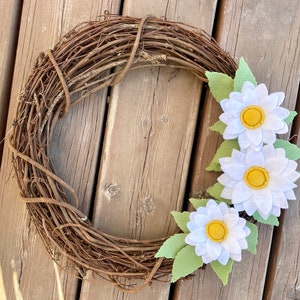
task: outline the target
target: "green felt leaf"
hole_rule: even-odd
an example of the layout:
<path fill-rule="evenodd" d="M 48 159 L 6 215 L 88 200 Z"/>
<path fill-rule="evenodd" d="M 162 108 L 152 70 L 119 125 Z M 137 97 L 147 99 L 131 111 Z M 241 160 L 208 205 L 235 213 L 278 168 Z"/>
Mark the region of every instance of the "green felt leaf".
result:
<path fill-rule="evenodd" d="M 171 282 L 175 282 L 182 277 L 184 277 L 192 273 L 199 268 L 202 267 L 203 263 L 202 258 L 196 255 L 194 246 L 187 245 L 179 251 L 174 260 L 173 264 L 172 273 L 172 277 Z"/>
<path fill-rule="evenodd" d="M 189 200 L 193 206 L 196 210 L 200 207 L 205 207 L 207 203 L 210 200 L 208 199 L 200 198 L 202 199 L 196 198 L 190 198 Z"/>
<path fill-rule="evenodd" d="M 259 222 L 263 224 L 273 225 L 275 226 L 279 226 L 279 222 L 277 217 L 273 215 L 271 215 L 266 219 L 265 219 L 257 212 L 255 212 L 252 217 Z"/>
<path fill-rule="evenodd" d="M 258 229 L 256 225 L 252 223 L 248 222 L 247 221 L 247 226 L 251 231 L 251 232 L 246 238 L 248 245 L 248 251 L 254 254 L 256 254 L 256 248 L 258 241 Z"/>
<path fill-rule="evenodd" d="M 290 113 L 288 117 L 284 120 L 287 125 L 290 125 L 293 121 L 293 120 L 297 114 L 297 112 L 295 111 L 290 111 Z"/>
<path fill-rule="evenodd" d="M 210 264 L 212 268 L 217 275 L 221 280 L 224 286 L 225 285 L 226 285 L 228 281 L 229 274 L 231 273 L 233 264 L 233 260 L 231 258 L 226 265 L 223 265 L 216 260 L 211 262 Z"/>
<path fill-rule="evenodd" d="M 201 199 L 197 198 L 190 198 L 189 200 L 192 204 L 193 206 L 196 210 L 200 207 L 205 207 L 207 203 L 210 199 L 202 198 Z M 225 199 L 221 201 L 214 199 L 214 200 L 217 204 L 221 204 L 220 203 L 225 201 L 226 202 L 230 201 Z"/>
<path fill-rule="evenodd" d="M 233 79 L 229 76 L 225 74 L 216 72 L 212 72 L 206 71 L 205 74 L 208 79 L 208 83 L 211 93 L 218 103 L 219 102 L 224 99 L 228 99 L 229 98 L 229 94 L 233 91 Z"/>
<path fill-rule="evenodd" d="M 182 212 L 172 211 L 171 213 L 173 216 L 175 220 L 175 221 L 181 230 L 185 233 L 189 233 L 189 231 L 187 227 L 187 222 L 189 222 L 190 221 L 189 216 L 190 218 L 190 213 L 188 212 Z"/>
<path fill-rule="evenodd" d="M 182 248 L 186 246 L 185 239 L 185 237 L 188 235 L 185 233 L 179 233 L 181 234 L 176 234 L 167 239 L 160 248 L 158 252 L 155 255 L 156 258 L 161 257 L 172 258 L 174 259 L 177 254 Z"/>
<path fill-rule="evenodd" d="M 290 143 L 290 142 L 285 140 L 277 139 L 275 143 L 274 142 L 274 147 L 277 148 L 284 148 L 286 153 L 286 157 L 291 160 L 296 160 L 300 158 L 300 148 L 299 148 L 294 144 Z"/>
<path fill-rule="evenodd" d="M 215 124 L 208 128 L 212 131 L 219 132 L 222 136 L 226 128 L 226 123 L 225 125 L 222 121 L 218 120 Z"/>
<path fill-rule="evenodd" d="M 224 186 L 218 182 L 212 186 L 207 189 L 207 193 L 208 193 L 215 199 L 220 201 L 221 202 L 225 202 L 229 204 L 232 202 L 228 199 L 223 198 L 222 199 L 221 194 L 224 188 Z"/>
<path fill-rule="evenodd" d="M 233 149 L 238 149 L 239 151 L 239 146 L 237 138 L 232 140 L 224 140 L 220 146 L 217 150 L 211 162 L 206 169 L 208 171 L 221 171 L 221 167 L 219 161 L 220 158 L 226 157 L 230 157 Z"/>
<path fill-rule="evenodd" d="M 253 83 L 256 87 L 257 85 L 257 83 L 255 78 L 252 72 L 247 64 L 243 58 L 240 58 L 239 65 L 235 75 L 234 82 L 234 91 L 241 92 L 243 85 L 245 81 L 249 81 Z"/>

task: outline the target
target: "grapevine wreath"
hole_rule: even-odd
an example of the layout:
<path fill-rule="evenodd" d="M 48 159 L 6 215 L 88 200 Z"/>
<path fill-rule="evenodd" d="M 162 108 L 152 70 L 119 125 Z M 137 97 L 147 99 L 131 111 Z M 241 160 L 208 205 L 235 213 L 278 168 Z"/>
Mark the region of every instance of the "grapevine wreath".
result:
<path fill-rule="evenodd" d="M 291 143 L 277 138 L 277 134 L 285 134 L 296 113 L 280 106 L 285 98 L 282 92 L 269 93 L 264 83 L 258 85 L 250 69 L 242 58 L 238 66 L 227 52 L 221 49 L 210 35 L 193 27 L 148 16 L 141 19 L 117 16 L 109 16 L 103 20 L 82 24 L 71 31 L 52 50 L 40 55 L 20 97 L 9 146 L 13 153 L 13 163 L 21 193 L 21 199 L 25 201 L 31 217 L 50 255 L 56 260 L 57 253 L 64 254 L 83 275 L 88 269 L 125 290 L 137 290 L 151 281 L 172 273 L 172 282 L 186 276 L 208 263 L 225 285 L 234 261 L 240 261 L 243 248 L 255 254 L 258 234 L 256 222 L 277 226 L 281 208 L 288 208 L 287 200 L 295 200 L 294 190 L 298 176 L 296 160 L 300 157 L 299 149 Z M 90 94 L 120 82 L 130 68 L 165 66 L 185 69 L 191 72 L 200 80 L 208 83 L 211 92 L 224 111 L 211 129 L 220 133 L 224 139 L 207 170 L 221 172 L 217 182 L 206 191 L 211 196 L 206 199 L 189 199 L 196 211 L 190 212 L 171 212 L 182 232 L 166 238 L 151 240 L 133 240 L 109 235 L 96 229 L 84 214 L 77 209 L 79 200 L 73 188 L 56 175 L 48 153 L 52 132 L 57 120 L 65 115 L 73 104 L 83 100 Z M 130 285 L 126 279 L 142 279 L 143 283 L 137 287 Z M 81 96 L 74 100 L 74 94 Z"/>

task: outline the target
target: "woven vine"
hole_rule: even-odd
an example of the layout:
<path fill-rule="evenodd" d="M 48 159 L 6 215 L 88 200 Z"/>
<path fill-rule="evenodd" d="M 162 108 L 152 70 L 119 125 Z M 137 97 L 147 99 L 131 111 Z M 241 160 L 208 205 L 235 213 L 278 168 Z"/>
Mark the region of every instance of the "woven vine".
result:
<path fill-rule="evenodd" d="M 49 151 L 53 129 L 58 119 L 64 116 L 71 106 L 83 100 L 89 95 L 107 87 L 115 85 L 122 80 L 128 70 L 145 67 L 163 66 L 186 69 L 195 75 L 200 81 L 207 82 L 205 71 L 221 72 L 233 76 L 237 67 L 230 55 L 220 48 L 210 35 L 193 27 L 148 16 L 142 19 L 116 16 L 110 16 L 103 20 L 82 24 L 71 31 L 51 50 L 41 53 L 20 97 L 12 134 L 9 144 L 13 154 L 13 163 L 21 192 L 21 199 L 25 201 L 31 217 L 48 251 L 55 261 L 58 253 L 68 257 L 74 268 L 84 274 L 88 269 L 123 289 L 133 288 L 124 283 L 124 279 L 143 279 L 142 286 L 169 273 L 172 267 L 172 261 L 153 257 L 167 237 L 153 240 L 134 240 L 112 236 L 98 230 L 78 208 L 80 200 L 71 186 L 56 175 L 49 156 Z M 71 195 L 67 199 L 66 194 Z"/>

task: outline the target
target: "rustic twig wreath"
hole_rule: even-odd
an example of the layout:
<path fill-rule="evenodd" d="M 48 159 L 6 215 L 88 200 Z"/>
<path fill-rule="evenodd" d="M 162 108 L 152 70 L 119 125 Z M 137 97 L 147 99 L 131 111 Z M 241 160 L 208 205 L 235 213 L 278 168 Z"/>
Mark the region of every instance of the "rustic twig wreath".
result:
<path fill-rule="evenodd" d="M 211 36 L 192 27 L 147 16 L 142 19 L 127 17 L 111 16 L 101 21 L 91 22 L 78 26 L 63 38 L 52 50 L 41 54 L 20 98 L 10 144 L 13 155 L 13 162 L 21 192 L 21 197 L 25 202 L 38 231 L 49 253 L 54 259 L 57 252 L 65 255 L 82 271 L 90 270 L 107 279 L 120 288 L 129 289 L 122 279 L 136 278 L 145 280 L 142 286 L 169 273 L 172 268 L 172 260 L 154 257 L 167 238 L 152 240 L 131 240 L 108 235 L 96 229 L 82 212 L 69 203 L 79 203 L 74 189 L 56 175 L 49 159 L 48 152 L 52 131 L 58 119 L 68 112 L 70 106 L 82 100 L 89 94 L 116 84 L 122 80 L 128 70 L 141 67 L 164 66 L 187 69 L 202 81 L 207 82 L 206 71 L 221 72 L 233 77 L 238 67 L 229 54 L 222 50 Z M 71 103 L 71 96 L 78 92 L 82 95 Z M 72 202 L 67 199 L 63 189 L 68 191 L 72 198 Z"/>

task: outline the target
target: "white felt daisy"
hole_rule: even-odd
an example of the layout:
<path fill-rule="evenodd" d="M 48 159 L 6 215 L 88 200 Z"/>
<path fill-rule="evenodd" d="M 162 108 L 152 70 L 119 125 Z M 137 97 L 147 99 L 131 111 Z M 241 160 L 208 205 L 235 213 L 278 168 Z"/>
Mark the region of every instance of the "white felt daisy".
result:
<path fill-rule="evenodd" d="M 250 230 L 246 225 L 246 220 L 239 217 L 237 210 L 230 208 L 224 203 L 217 204 L 214 200 L 209 200 L 205 207 L 198 208 L 197 211 L 190 214 L 190 222 L 187 223 L 187 226 L 190 231 L 185 240 L 186 243 L 195 247 L 195 253 L 202 258 L 203 262 L 207 264 L 217 259 L 222 265 L 226 265 L 230 258 L 236 261 L 240 261 L 242 249 L 247 249 L 248 245 L 245 238 L 250 234 Z"/>
<path fill-rule="evenodd" d="M 293 183 L 299 178 L 299 173 L 296 171 L 297 163 L 286 158 L 284 148 L 275 149 L 272 145 L 265 145 L 260 151 L 256 151 L 250 148 L 243 152 L 234 149 L 231 157 L 226 157 L 219 160 L 224 173 L 217 179 L 224 187 L 221 196 L 232 201 L 235 208 L 239 211 L 245 210 L 248 215 L 252 215 L 257 211 L 265 220 L 271 215 L 279 216 L 281 208 L 288 208 L 287 200 L 296 200 L 293 190 L 297 185 Z"/>
<path fill-rule="evenodd" d="M 242 150 L 251 147 L 254 149 L 259 150 L 263 144 L 273 144 L 276 139 L 276 134 L 283 134 L 288 132 L 287 124 L 283 121 L 289 116 L 289 110 L 286 109 L 280 106 L 284 99 L 284 92 L 278 92 L 268 95 L 268 91 L 265 85 L 261 84 L 256 87 L 250 82 L 246 81 L 243 85 L 242 92 L 233 92 L 229 94 L 229 99 L 225 99 L 220 102 L 222 108 L 224 112 L 220 116 L 220 120 L 227 125 L 223 135 L 225 140 L 238 138 L 239 145 Z"/>

